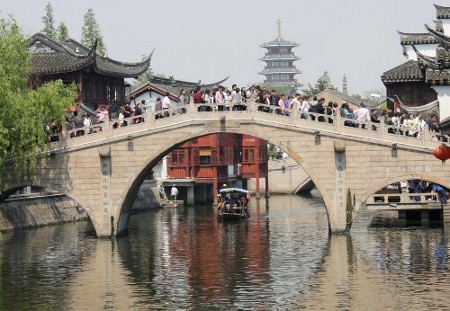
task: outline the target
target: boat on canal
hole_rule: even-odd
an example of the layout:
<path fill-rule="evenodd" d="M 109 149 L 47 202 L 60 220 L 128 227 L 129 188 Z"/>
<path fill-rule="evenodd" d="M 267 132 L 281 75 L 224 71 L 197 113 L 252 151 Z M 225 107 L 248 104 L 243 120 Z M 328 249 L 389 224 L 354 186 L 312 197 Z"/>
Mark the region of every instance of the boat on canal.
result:
<path fill-rule="evenodd" d="M 238 188 L 224 188 L 219 190 L 218 201 L 219 201 L 217 206 L 218 210 L 217 219 L 218 221 L 231 220 L 237 220 L 249 218 L 248 205 L 251 195 L 249 191 L 244 189 Z"/>

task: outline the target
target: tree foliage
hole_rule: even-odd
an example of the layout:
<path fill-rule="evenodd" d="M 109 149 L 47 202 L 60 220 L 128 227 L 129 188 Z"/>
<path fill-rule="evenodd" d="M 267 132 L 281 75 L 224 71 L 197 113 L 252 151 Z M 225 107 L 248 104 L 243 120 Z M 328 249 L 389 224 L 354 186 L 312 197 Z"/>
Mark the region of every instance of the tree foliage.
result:
<path fill-rule="evenodd" d="M 102 34 L 101 36 L 100 28 L 95 18 L 95 14 L 92 8 L 89 8 L 83 18 L 84 22 L 82 29 L 81 43 L 91 49 L 97 41 L 97 51 L 100 55 L 105 56 L 106 52 L 106 48 L 104 44 Z"/>
<path fill-rule="evenodd" d="M 4 167 L 6 158 L 14 158 L 16 170 L 27 171 L 35 165 L 37 153 L 44 148 L 47 142 L 48 136 L 45 130 L 45 126 L 49 120 L 62 123 L 65 116 L 65 109 L 74 103 L 76 96 L 76 85 L 64 86 L 61 80 L 47 83 L 35 90 L 30 90 L 27 83 L 31 68 L 31 57 L 28 51 L 28 40 L 22 33 L 15 20 L 11 19 L 0 19 L 0 67 L 0 168 Z M 0 172 L 0 183 L 3 176 Z"/>
<path fill-rule="evenodd" d="M 64 22 L 61 22 L 58 26 L 56 33 L 57 33 L 57 40 L 61 42 L 65 41 L 65 40 L 69 39 L 68 29 Z"/>
<path fill-rule="evenodd" d="M 47 3 L 47 4 L 45 8 L 45 14 L 42 18 L 42 21 L 44 25 L 44 27 L 42 30 L 42 32 L 52 39 L 56 39 L 56 30 L 54 24 L 55 23 L 53 13 L 53 9 L 50 3 Z"/>
<path fill-rule="evenodd" d="M 267 155 L 269 159 L 274 160 L 276 157 L 278 150 L 278 148 L 273 144 L 268 144 L 267 149 Z"/>
<path fill-rule="evenodd" d="M 258 86 L 263 90 L 269 91 L 274 90 L 279 94 L 285 94 L 286 96 L 290 95 L 294 95 L 298 91 L 296 86 L 292 84 L 286 83 L 276 83 L 270 84 L 272 83 L 256 82 L 258 83 L 247 84 L 248 88 L 252 86 Z"/>
<path fill-rule="evenodd" d="M 333 85 L 327 71 L 325 71 L 323 75 L 318 79 L 314 87 L 312 87 L 312 85 L 308 83 L 308 87 L 302 90 L 304 94 L 308 96 L 312 96 L 321 92 L 325 90 L 326 89 L 336 89 Z"/>

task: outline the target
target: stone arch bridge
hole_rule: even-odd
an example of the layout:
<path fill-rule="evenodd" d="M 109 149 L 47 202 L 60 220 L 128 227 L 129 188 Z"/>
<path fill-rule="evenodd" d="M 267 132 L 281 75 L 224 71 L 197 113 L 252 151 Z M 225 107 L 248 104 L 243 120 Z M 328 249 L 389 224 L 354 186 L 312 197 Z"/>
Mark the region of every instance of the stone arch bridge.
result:
<path fill-rule="evenodd" d="M 80 203 L 87 211 L 98 237 L 111 237 L 123 233 L 126 229 L 130 209 L 140 186 L 150 170 L 163 156 L 183 142 L 212 133 L 225 132 L 245 134 L 264 139 L 281 148 L 304 168 L 315 184 L 323 199 L 327 212 L 330 231 L 335 233 L 347 231 L 361 206 L 375 192 L 391 183 L 406 179 L 418 178 L 438 183 L 450 189 L 450 168 L 434 158 L 432 151 L 438 144 L 431 139 L 431 134 L 427 130 L 418 138 L 396 135 L 383 122 L 371 124 L 357 128 L 348 126 L 348 121 L 339 116 L 333 117 L 325 116 L 325 121 L 317 115 L 315 120 L 302 118 L 295 109 L 288 116 L 265 112 L 255 103 L 249 103 L 245 111 L 222 111 L 200 112 L 193 103 L 183 108 L 183 113 L 173 113 L 170 117 L 155 119 L 156 112 L 148 112 L 143 122 L 115 129 L 110 123 L 103 123 L 100 130 L 97 124 L 96 133 L 73 138 L 63 137 L 60 142 L 53 144 L 39 159 L 34 177 L 17 179 L 12 171 L 6 172 L 5 183 L 2 190 L 4 198 L 14 190 L 30 185 L 36 185 L 63 192 Z"/>

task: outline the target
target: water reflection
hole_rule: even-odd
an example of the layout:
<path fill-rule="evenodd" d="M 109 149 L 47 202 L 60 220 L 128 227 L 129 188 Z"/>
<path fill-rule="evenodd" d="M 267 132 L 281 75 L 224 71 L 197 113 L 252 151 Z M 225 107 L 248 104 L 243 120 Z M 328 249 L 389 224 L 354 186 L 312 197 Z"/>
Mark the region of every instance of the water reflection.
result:
<path fill-rule="evenodd" d="M 450 293 L 448 271 L 448 234 L 441 229 L 416 227 L 400 228 L 370 227 L 371 215 L 362 211 L 350 235 L 329 235 L 325 209 L 319 196 L 306 197 L 271 197 L 268 206 L 264 200 L 252 202 L 250 219 L 245 221 L 216 223 L 215 210 L 210 206 L 184 207 L 154 211 L 131 217 L 129 234 L 116 240 L 98 240 L 85 235 L 86 224 L 79 223 L 8 234 L 1 239 L 1 269 L 0 310 L 50 310 L 54 309 L 85 310 L 117 309 L 123 310 L 174 309 L 216 310 L 282 310 L 305 309 L 344 310 L 377 309 L 447 309 L 447 298 Z"/>

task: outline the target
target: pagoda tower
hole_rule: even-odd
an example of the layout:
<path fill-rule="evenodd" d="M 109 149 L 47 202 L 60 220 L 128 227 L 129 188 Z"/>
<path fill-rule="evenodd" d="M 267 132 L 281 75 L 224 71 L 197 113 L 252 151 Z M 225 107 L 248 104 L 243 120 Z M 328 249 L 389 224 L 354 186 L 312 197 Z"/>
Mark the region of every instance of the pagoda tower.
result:
<path fill-rule="evenodd" d="M 264 85 L 267 87 L 286 87 L 290 92 L 294 92 L 300 86 L 294 76 L 300 73 L 302 73 L 295 67 L 294 62 L 300 59 L 293 53 L 293 48 L 299 46 L 297 43 L 283 39 L 281 33 L 281 21 L 277 20 L 277 38 L 269 42 L 259 45 L 263 48 L 268 49 L 264 56 L 261 60 L 267 63 L 263 70 L 258 73 L 265 76 Z"/>

